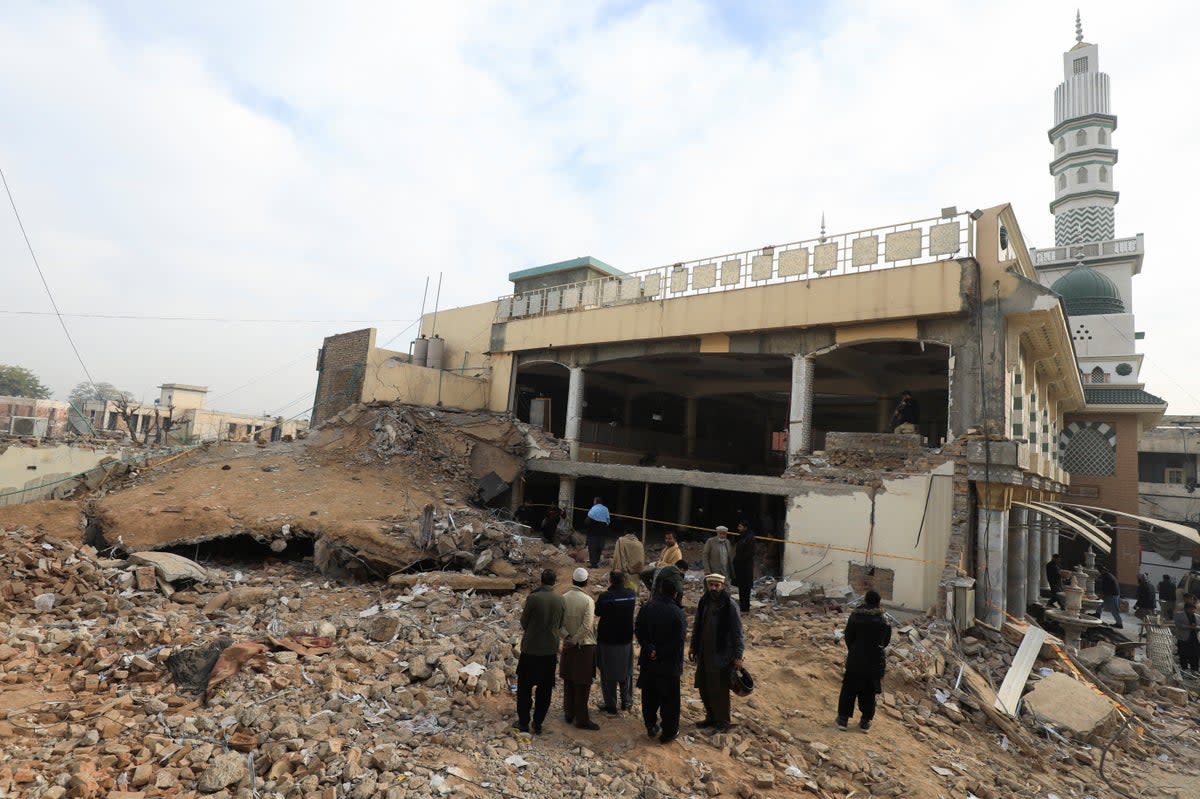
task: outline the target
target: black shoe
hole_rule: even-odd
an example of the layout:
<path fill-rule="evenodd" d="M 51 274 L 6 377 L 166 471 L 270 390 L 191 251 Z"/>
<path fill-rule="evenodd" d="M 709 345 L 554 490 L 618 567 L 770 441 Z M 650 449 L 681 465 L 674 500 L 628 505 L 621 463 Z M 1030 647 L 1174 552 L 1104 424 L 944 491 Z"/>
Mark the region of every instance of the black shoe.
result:
<path fill-rule="evenodd" d="M 721 724 L 716 724 L 713 728 L 715 733 L 725 733 L 729 731 L 731 725 Z"/>
<path fill-rule="evenodd" d="M 529 732 L 529 723 L 519 722 L 514 723 L 513 728 L 521 732 Z"/>
<path fill-rule="evenodd" d="M 859 729 L 865 733 L 870 730 L 871 722 L 866 720 L 861 720 L 858 725 Z"/>
<path fill-rule="evenodd" d="M 848 718 L 846 717 L 838 716 L 836 720 L 836 726 L 842 731 L 847 730 L 848 726 Z"/>
<path fill-rule="evenodd" d="M 660 733 L 660 727 L 656 724 L 646 727 L 648 737 L 653 738 L 657 737 Z"/>
<path fill-rule="evenodd" d="M 678 737 L 678 732 L 668 733 L 664 732 L 659 739 L 660 743 L 664 745 L 669 744 L 673 741 Z"/>
<path fill-rule="evenodd" d="M 708 728 L 716 726 L 716 721 L 707 718 L 696 724 L 697 728 Z"/>
<path fill-rule="evenodd" d="M 598 709 L 609 715 L 614 716 L 618 715 L 618 709 L 615 707 L 611 707 L 600 705 Z"/>
<path fill-rule="evenodd" d="M 574 721 L 574 717 L 572 716 L 566 715 L 568 716 L 564 716 L 565 723 L 569 725 L 573 725 Z"/>
<path fill-rule="evenodd" d="M 579 729 L 590 730 L 595 731 L 600 729 L 599 725 L 594 722 L 589 722 L 582 724 L 576 724 L 575 726 Z"/>
<path fill-rule="evenodd" d="M 539 735 L 542 733 L 543 729 L 541 724 L 536 724 L 536 723 L 532 725 L 531 731 L 535 735 Z"/>
<path fill-rule="evenodd" d="M 621 711 L 624 712 L 629 712 L 631 711 L 633 706 L 631 702 L 630 704 L 622 705 L 621 707 Z"/>

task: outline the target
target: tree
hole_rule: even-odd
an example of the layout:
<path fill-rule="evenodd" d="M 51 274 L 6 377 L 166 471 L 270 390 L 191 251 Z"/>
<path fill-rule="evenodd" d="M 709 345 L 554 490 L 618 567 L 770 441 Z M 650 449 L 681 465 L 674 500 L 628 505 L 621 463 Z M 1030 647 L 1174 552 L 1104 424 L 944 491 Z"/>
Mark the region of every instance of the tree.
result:
<path fill-rule="evenodd" d="M 52 391 L 47 387 L 40 380 L 31 370 L 18 366 L 0 364 L 0 395 L 24 397 L 43 399 L 50 397 Z"/>
<path fill-rule="evenodd" d="M 134 396 L 131 392 L 120 390 L 110 383 L 106 382 L 93 383 L 85 381 L 79 383 L 73 388 L 68 396 L 68 400 L 74 405 L 79 406 L 88 401 L 117 401 L 123 399 L 127 402 L 132 401 Z"/>

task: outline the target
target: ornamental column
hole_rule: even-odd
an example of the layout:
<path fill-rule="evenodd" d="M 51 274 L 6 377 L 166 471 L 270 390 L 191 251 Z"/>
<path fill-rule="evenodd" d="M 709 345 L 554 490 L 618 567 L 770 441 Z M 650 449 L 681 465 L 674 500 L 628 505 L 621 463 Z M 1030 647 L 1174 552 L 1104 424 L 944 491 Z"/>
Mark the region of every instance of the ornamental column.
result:
<path fill-rule="evenodd" d="M 583 410 L 584 380 L 583 368 L 578 366 L 570 366 L 569 371 L 569 380 L 566 413 L 565 438 L 568 444 L 570 453 L 570 459 L 575 461 L 579 459 L 580 442 L 579 441 Z"/>
<path fill-rule="evenodd" d="M 977 580 L 976 617 L 996 629 L 1002 628 L 1007 608 L 1007 549 L 1011 487 L 1003 484 L 978 482 L 976 486 L 978 502 L 976 554 L 976 576 Z"/>
<path fill-rule="evenodd" d="M 1023 619 L 1025 614 L 1028 549 L 1028 523 L 1029 509 L 1022 507 L 1013 507 L 1009 513 L 1010 518 L 1009 537 L 1007 549 L 1007 568 L 1006 581 L 1007 601 L 1006 605 L 1008 613 L 1018 619 Z"/>
<path fill-rule="evenodd" d="M 797 460 L 798 456 L 812 453 L 812 412 L 813 400 L 814 358 L 810 355 L 794 355 L 792 363 L 792 379 L 788 434 L 788 466 Z"/>

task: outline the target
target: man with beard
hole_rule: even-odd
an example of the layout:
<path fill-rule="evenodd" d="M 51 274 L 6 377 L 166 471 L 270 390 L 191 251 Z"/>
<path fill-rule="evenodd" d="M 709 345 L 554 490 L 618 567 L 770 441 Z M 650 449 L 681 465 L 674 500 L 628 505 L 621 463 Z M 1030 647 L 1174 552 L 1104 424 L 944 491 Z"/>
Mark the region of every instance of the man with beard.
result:
<path fill-rule="evenodd" d="M 881 693 L 881 682 L 885 669 L 885 648 L 890 641 L 892 631 L 880 606 L 881 597 L 875 590 L 868 590 L 864 598 L 864 604 L 851 613 L 844 632 L 844 638 L 848 651 L 838 706 L 837 727 L 844 732 L 853 713 L 856 699 L 861 715 L 858 727 L 864 732 L 869 730 L 876 708 L 876 694 Z"/>
<path fill-rule="evenodd" d="M 674 740 L 679 733 L 681 679 L 683 671 L 683 652 L 687 629 L 686 618 L 678 603 L 678 588 L 672 581 L 661 581 L 650 601 L 639 612 L 634 626 L 639 645 L 639 669 L 638 686 L 642 692 L 642 713 L 648 736 L 652 738 L 658 736 L 661 743 L 666 744 Z"/>
<path fill-rule="evenodd" d="M 741 669 L 744 650 L 744 643 L 740 613 L 725 588 L 726 578 L 723 574 L 711 573 L 705 577 L 705 592 L 698 605 L 689 651 L 689 660 L 696 663 L 695 685 L 699 690 L 706 713 L 704 720 L 697 725 L 702 728 L 713 728 L 718 732 L 726 732 L 731 724 L 730 709 L 731 669 Z"/>

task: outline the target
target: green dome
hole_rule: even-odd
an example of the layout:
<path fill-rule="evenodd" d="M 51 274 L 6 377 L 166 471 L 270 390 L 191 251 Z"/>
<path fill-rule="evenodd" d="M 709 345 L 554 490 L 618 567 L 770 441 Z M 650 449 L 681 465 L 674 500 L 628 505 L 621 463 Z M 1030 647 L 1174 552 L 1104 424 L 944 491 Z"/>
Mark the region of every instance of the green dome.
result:
<path fill-rule="evenodd" d="M 1068 316 L 1082 316 L 1106 314 L 1121 314 L 1125 312 L 1119 290 L 1114 282 L 1103 274 L 1079 262 L 1075 268 L 1053 283 L 1050 289 L 1063 298 Z"/>

